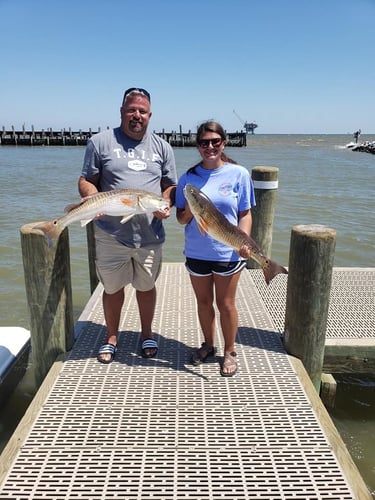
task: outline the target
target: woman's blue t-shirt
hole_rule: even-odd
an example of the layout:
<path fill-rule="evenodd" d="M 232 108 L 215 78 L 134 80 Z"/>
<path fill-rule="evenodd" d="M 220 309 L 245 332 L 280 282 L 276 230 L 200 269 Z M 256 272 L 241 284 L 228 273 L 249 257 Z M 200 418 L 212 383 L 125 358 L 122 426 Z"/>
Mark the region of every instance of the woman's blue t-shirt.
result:
<path fill-rule="evenodd" d="M 249 172 L 245 167 L 235 164 L 226 163 L 215 170 L 204 169 L 200 165 L 196 167 L 193 172 L 187 172 L 182 175 L 178 182 L 176 193 L 176 208 L 184 209 L 187 202 L 183 190 L 186 184 L 192 184 L 206 194 L 218 209 L 234 225 L 238 226 L 238 213 L 249 209 L 256 204 L 253 184 Z M 185 239 L 184 256 L 192 258 L 214 261 L 229 262 L 244 260 L 230 247 L 214 239 L 207 234 L 202 235 L 194 218 L 185 227 Z"/>

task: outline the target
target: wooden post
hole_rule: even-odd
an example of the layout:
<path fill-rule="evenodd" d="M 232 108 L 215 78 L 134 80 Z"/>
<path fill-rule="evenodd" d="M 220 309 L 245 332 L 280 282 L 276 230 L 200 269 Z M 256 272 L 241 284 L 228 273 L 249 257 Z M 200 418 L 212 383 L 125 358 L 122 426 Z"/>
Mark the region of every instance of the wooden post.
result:
<path fill-rule="evenodd" d="M 336 237 L 336 230 L 321 225 L 313 224 L 311 225 L 297 225 L 292 228 L 289 261 L 289 272 L 287 290 L 284 344 L 287 352 L 301 360 L 317 392 L 319 393 L 323 366 L 326 327 L 328 311 Z"/>
<path fill-rule="evenodd" d="M 271 257 L 273 221 L 274 217 L 276 197 L 278 186 L 278 174 L 279 170 L 277 167 L 257 166 L 252 169 L 252 178 L 254 186 L 256 202 L 256 206 L 252 208 L 252 219 L 253 219 L 251 236 L 257 242 L 265 256 Z M 260 267 L 253 259 L 249 259 L 246 267 L 255 269 Z"/>
<path fill-rule="evenodd" d="M 324 405 L 328 408 L 334 408 L 337 389 L 337 383 L 335 379 L 332 374 L 328 374 L 322 373 L 320 397 Z"/>
<path fill-rule="evenodd" d="M 94 227 L 94 223 L 90 222 L 86 227 L 87 240 L 88 258 L 89 270 L 90 284 L 90 288 L 91 294 L 93 294 L 99 282 L 96 271 L 96 267 L 95 263 L 96 257 L 96 252 Z"/>
<path fill-rule="evenodd" d="M 67 227 L 62 233 L 54 246 L 48 248 L 46 236 L 40 230 L 32 228 L 39 223 L 30 223 L 21 227 L 21 242 L 27 300 L 30 314 L 32 357 L 32 364 L 34 372 L 36 386 L 40 385 L 55 360 L 57 356 L 71 349 L 74 341 L 74 326 L 71 283 L 69 245 L 69 239 Z"/>

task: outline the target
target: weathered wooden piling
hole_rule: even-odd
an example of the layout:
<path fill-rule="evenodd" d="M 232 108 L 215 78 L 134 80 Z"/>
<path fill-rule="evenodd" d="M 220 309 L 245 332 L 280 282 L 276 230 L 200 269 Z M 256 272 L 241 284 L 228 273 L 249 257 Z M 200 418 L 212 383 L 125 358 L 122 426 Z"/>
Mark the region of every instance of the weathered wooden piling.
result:
<path fill-rule="evenodd" d="M 36 386 L 40 385 L 57 356 L 71 349 L 74 341 L 74 326 L 71 281 L 69 245 L 69 239 L 67 227 L 61 234 L 56 244 L 49 248 L 44 233 L 40 230 L 33 228 L 39 223 L 30 223 L 21 227 L 21 243 L 27 300 L 30 316 L 30 324 L 32 355 L 32 363 Z"/>
<path fill-rule="evenodd" d="M 278 186 L 278 174 L 279 170 L 277 167 L 263 166 L 255 166 L 252 170 L 251 176 L 253 181 L 256 201 L 256 206 L 252 208 L 252 231 L 251 236 L 258 244 L 262 250 L 262 253 L 271 258 L 273 222 L 275 209 L 276 197 Z M 254 269 L 260 267 L 254 260 L 249 259 L 246 267 Z"/>
<path fill-rule="evenodd" d="M 96 258 L 96 251 L 95 236 L 94 223 L 90 222 L 86 227 L 87 242 L 88 258 L 89 274 L 90 282 L 90 290 L 92 295 L 99 282 L 96 271 L 96 266 L 95 262 Z"/>
<path fill-rule="evenodd" d="M 313 224 L 309 225 L 297 225 L 292 228 L 289 261 L 289 272 L 287 290 L 284 344 L 288 353 L 299 358 L 307 371 L 317 392 L 319 392 L 323 365 L 326 327 L 327 321 L 336 236 L 336 231 L 323 225 Z"/>

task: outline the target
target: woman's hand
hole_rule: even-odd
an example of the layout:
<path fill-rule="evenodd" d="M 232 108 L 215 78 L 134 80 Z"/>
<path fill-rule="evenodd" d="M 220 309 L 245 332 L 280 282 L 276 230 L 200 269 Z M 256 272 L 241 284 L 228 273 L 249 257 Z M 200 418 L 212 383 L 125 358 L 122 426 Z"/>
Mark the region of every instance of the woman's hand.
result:
<path fill-rule="evenodd" d="M 244 245 L 242 245 L 238 252 L 241 257 L 246 259 L 250 258 L 251 254 L 251 252 L 248 246 Z"/>

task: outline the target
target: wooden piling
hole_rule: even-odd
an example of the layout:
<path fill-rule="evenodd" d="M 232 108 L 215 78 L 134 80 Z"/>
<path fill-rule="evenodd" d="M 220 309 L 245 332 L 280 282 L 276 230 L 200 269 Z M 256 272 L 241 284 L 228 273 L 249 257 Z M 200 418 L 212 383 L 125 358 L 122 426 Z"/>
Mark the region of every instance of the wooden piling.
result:
<path fill-rule="evenodd" d="M 297 225 L 292 228 L 289 261 L 289 272 L 287 290 L 284 344 L 288 353 L 299 358 L 307 371 L 317 392 L 319 393 L 323 366 L 326 327 L 327 321 L 336 236 L 336 230 L 321 225 L 314 224 L 310 225 Z"/>
<path fill-rule="evenodd" d="M 30 315 L 32 356 L 32 364 L 36 386 L 40 385 L 57 356 L 71 349 L 74 341 L 74 326 L 71 281 L 69 245 L 69 239 L 67 227 L 61 234 L 56 244 L 49 248 L 47 244 L 47 240 L 43 232 L 33 227 L 40 223 L 30 223 L 21 227 L 21 243 L 27 300 Z"/>
<path fill-rule="evenodd" d="M 253 181 L 256 201 L 256 206 L 252 208 L 252 237 L 258 244 L 262 250 L 262 253 L 271 258 L 273 222 L 275 209 L 276 197 L 278 186 L 278 174 L 279 170 L 277 167 L 263 166 L 257 166 L 252 169 L 251 177 Z M 247 268 L 255 269 L 260 267 L 253 259 L 248 259 Z"/>
<path fill-rule="evenodd" d="M 320 397 L 324 405 L 328 408 L 334 408 L 337 389 L 337 382 L 332 374 L 328 374 L 322 373 L 320 395 Z"/>
<path fill-rule="evenodd" d="M 96 247 L 95 240 L 94 223 L 90 222 L 86 227 L 87 242 L 88 258 L 89 271 L 90 283 L 90 288 L 91 294 L 93 294 L 99 282 L 96 271 L 96 263 L 95 265 L 96 257 Z"/>

